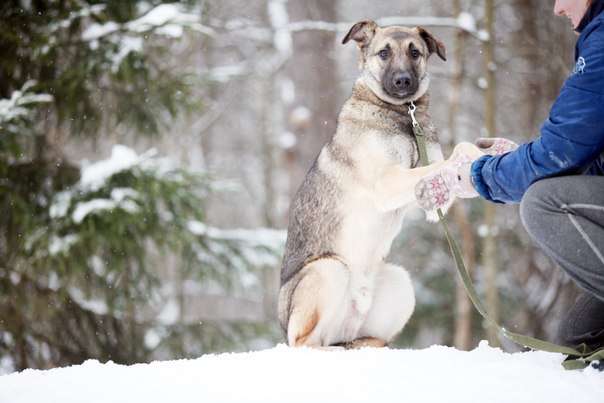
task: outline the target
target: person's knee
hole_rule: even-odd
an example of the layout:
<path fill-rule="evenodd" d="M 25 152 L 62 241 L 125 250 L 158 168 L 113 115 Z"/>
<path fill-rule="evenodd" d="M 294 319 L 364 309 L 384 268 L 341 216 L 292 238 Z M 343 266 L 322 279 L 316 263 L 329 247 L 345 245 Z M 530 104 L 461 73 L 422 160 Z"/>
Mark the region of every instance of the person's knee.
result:
<path fill-rule="evenodd" d="M 520 217 L 524 227 L 531 236 L 534 236 L 536 231 L 540 228 L 542 228 L 542 221 L 544 218 L 544 212 L 546 209 L 548 196 L 551 196 L 551 187 L 548 180 L 544 180 L 533 183 L 524 194 L 520 204 Z"/>

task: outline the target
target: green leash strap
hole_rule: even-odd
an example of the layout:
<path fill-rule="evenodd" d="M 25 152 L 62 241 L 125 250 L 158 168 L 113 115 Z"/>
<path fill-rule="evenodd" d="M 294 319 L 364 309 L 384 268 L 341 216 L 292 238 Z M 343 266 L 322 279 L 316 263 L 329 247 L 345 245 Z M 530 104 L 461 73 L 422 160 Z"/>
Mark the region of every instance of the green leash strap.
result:
<path fill-rule="evenodd" d="M 437 213 L 445 233 L 451 253 L 454 259 L 458 273 L 461 279 L 467 294 L 476 309 L 487 322 L 498 329 L 503 336 L 517 344 L 531 349 L 555 353 L 561 353 L 569 356 L 562 364 L 565 369 L 581 369 L 586 367 L 590 361 L 604 360 L 604 347 L 594 351 L 590 351 L 584 344 L 578 349 L 562 346 L 532 337 L 512 332 L 503 327 L 490 317 L 485 307 L 480 299 L 465 265 L 460 249 L 450 232 L 447 222 L 441 209 L 437 209 Z M 411 102 L 409 106 L 409 114 L 412 120 L 413 130 L 417 144 L 420 161 L 423 166 L 428 166 L 429 160 L 423 130 L 415 118 L 414 113 L 416 109 L 415 103 Z"/>

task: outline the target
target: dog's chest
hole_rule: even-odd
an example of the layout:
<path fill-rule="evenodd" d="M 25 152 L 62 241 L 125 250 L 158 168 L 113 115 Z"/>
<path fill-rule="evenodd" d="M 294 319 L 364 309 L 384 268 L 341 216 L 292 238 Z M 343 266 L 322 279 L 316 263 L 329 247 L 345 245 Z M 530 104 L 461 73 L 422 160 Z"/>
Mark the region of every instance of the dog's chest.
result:
<path fill-rule="evenodd" d="M 415 158 L 416 150 L 415 141 L 410 120 L 404 118 L 397 114 L 381 112 L 373 115 L 374 118 L 382 116 L 380 120 L 376 120 L 370 119 L 371 123 L 381 128 L 375 136 L 382 151 L 387 158 L 387 163 L 395 163 L 410 168 Z"/>
<path fill-rule="evenodd" d="M 398 133 L 386 136 L 382 140 L 384 143 L 384 152 L 389 162 L 399 164 L 410 169 L 416 159 L 416 149 L 414 139 L 410 136 L 399 131 Z"/>
<path fill-rule="evenodd" d="M 373 183 L 382 173 L 385 168 L 392 165 L 398 165 L 404 168 L 411 168 L 417 160 L 417 149 L 413 137 L 405 133 L 392 131 L 393 132 L 377 132 L 369 133 L 357 142 L 352 152 L 353 158 L 357 163 L 361 176 L 366 177 Z"/>

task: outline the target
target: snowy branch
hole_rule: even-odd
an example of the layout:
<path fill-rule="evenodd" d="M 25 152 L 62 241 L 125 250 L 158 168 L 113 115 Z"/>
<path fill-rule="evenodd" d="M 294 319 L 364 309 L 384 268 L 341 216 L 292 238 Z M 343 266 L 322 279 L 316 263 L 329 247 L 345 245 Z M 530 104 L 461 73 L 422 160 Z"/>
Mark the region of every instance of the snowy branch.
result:
<path fill-rule="evenodd" d="M 381 26 L 399 25 L 408 26 L 439 27 L 458 29 L 470 34 L 482 41 L 488 41 L 488 33 L 482 30 L 477 30 L 474 18 L 469 13 L 461 13 L 457 18 L 447 17 L 384 17 L 376 20 L 376 23 Z M 299 21 L 290 23 L 288 27 L 290 32 L 298 32 L 312 30 L 316 30 L 336 32 L 347 32 L 354 23 L 353 22 L 337 23 L 307 20 L 308 21 Z"/>
<path fill-rule="evenodd" d="M 2 125 L 19 119 L 23 119 L 29 117 L 31 107 L 36 104 L 52 102 L 53 98 L 51 95 L 43 93 L 39 94 L 32 92 L 32 88 L 37 82 L 30 80 L 25 83 L 20 90 L 15 91 L 11 94 L 11 98 L 4 99 L 0 99 L 0 129 L 2 129 Z"/>
<path fill-rule="evenodd" d="M 459 14 L 457 18 L 449 17 L 432 17 L 434 16 L 422 17 L 417 16 L 409 17 L 399 17 L 393 16 L 385 17 L 375 20 L 378 25 L 383 26 L 397 25 L 410 26 L 438 27 L 458 29 L 468 33 L 482 41 L 488 41 L 489 37 L 486 31 L 478 29 L 474 18 L 471 14 L 463 12 Z M 302 21 L 297 21 L 286 24 L 279 25 L 278 29 L 281 34 L 285 31 L 289 31 L 289 33 L 296 33 L 306 31 L 325 31 L 343 33 L 348 31 L 354 24 L 354 22 L 331 22 L 315 20 L 306 20 Z M 233 20 L 226 23 L 221 27 L 234 33 L 248 33 L 253 31 L 255 38 L 272 38 L 271 30 L 255 26 L 251 21 Z"/>
<path fill-rule="evenodd" d="M 247 261 L 258 267 L 263 266 L 273 266 L 278 265 L 281 254 L 285 244 L 286 235 L 285 231 L 266 228 L 246 229 L 221 229 L 209 226 L 199 221 L 190 221 L 187 228 L 195 235 L 204 237 L 209 241 L 217 242 L 222 245 L 228 242 L 234 244 L 240 254 L 244 256 Z"/>
<path fill-rule="evenodd" d="M 256 25 L 254 21 L 238 19 L 231 20 L 221 23 L 216 20 L 212 21 L 213 29 L 217 31 L 223 30 L 228 33 L 263 42 L 271 43 L 277 52 L 276 56 L 263 60 L 255 66 L 243 62 L 236 64 L 214 67 L 203 74 L 212 81 L 225 82 L 234 77 L 244 76 L 258 70 L 268 74 L 272 74 L 280 69 L 292 54 L 292 34 L 307 31 L 323 31 L 341 33 L 347 32 L 354 23 L 350 22 L 331 22 L 312 20 L 289 22 L 284 0 L 272 0 L 268 5 L 271 28 L 267 28 Z M 486 31 L 478 29 L 475 18 L 469 13 L 464 12 L 455 17 L 384 17 L 376 20 L 377 25 L 384 26 L 398 25 L 409 26 L 438 27 L 456 29 L 466 32 L 481 41 L 488 41 L 489 37 Z"/>
<path fill-rule="evenodd" d="M 82 41 L 91 42 L 103 38 L 116 33 L 129 33 L 143 34 L 152 31 L 170 37 L 176 38 L 181 36 L 185 27 L 209 36 L 214 36 L 214 30 L 200 23 L 200 16 L 196 13 L 185 12 L 182 8 L 172 4 L 162 4 L 155 7 L 137 19 L 122 24 L 118 24 L 112 21 L 101 24 L 95 23 L 90 25 L 82 34 Z"/>

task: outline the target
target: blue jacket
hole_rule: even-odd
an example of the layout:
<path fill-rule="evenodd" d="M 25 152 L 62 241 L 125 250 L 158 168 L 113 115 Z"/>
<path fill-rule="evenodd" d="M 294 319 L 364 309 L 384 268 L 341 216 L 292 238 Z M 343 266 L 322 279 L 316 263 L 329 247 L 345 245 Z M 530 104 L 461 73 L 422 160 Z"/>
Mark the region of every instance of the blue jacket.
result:
<path fill-rule="evenodd" d="M 578 174 L 604 175 L 604 168 L 599 156 L 604 150 L 604 13 L 599 13 L 583 27 L 577 41 L 575 59 L 575 68 L 564 84 L 557 99 L 551 109 L 549 117 L 542 125 L 539 137 L 533 141 L 520 146 L 515 151 L 499 156 L 483 156 L 472 164 L 471 171 L 472 180 L 477 191 L 486 199 L 501 203 L 518 203 L 530 185 L 537 181 L 547 177 Z"/>

